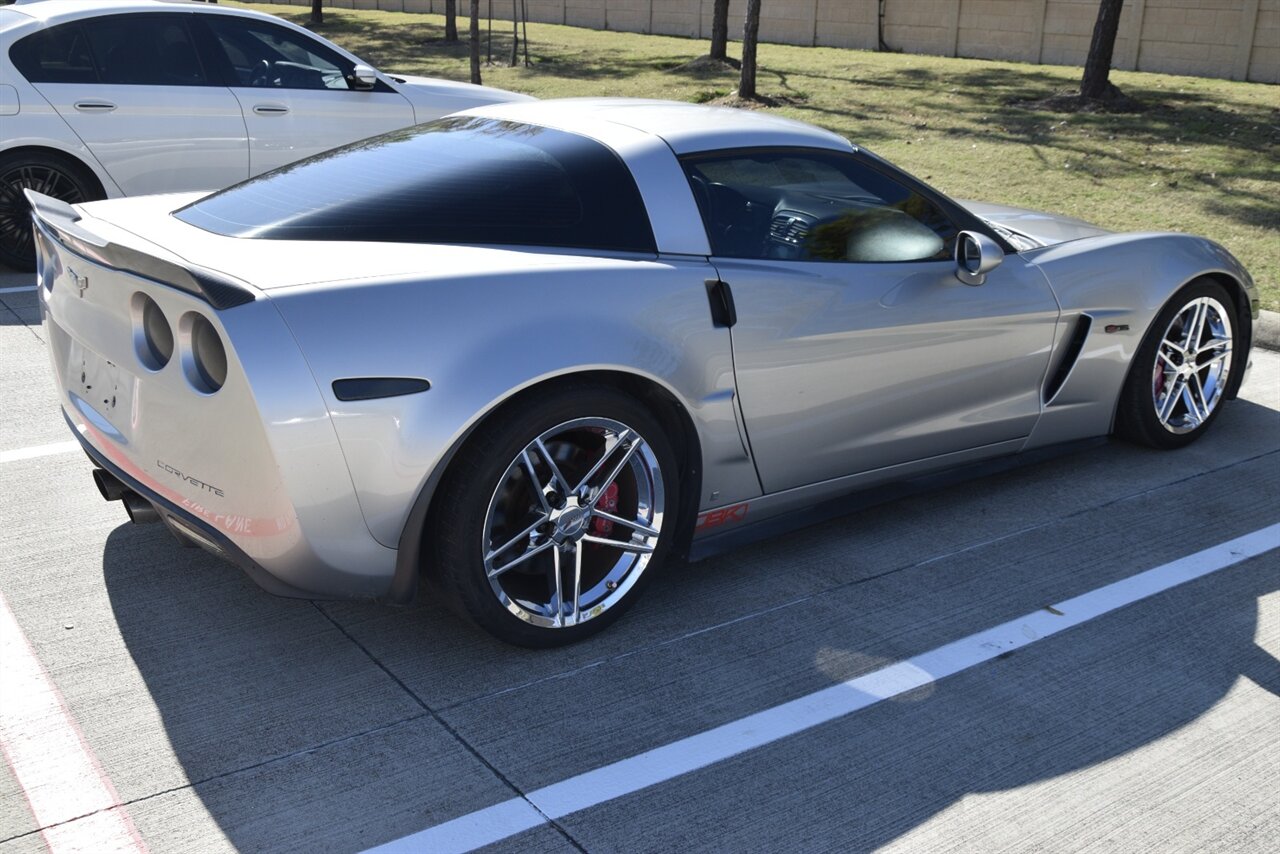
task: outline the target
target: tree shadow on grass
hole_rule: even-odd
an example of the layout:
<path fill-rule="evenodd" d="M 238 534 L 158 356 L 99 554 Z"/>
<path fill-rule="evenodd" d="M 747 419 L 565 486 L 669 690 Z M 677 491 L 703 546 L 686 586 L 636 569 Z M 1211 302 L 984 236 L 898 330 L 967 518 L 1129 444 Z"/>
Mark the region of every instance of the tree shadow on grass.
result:
<path fill-rule="evenodd" d="M 855 52 L 844 75 L 820 68 L 766 62 L 762 69 L 762 94 L 795 116 L 849 135 L 856 143 L 873 146 L 907 140 L 928 131 L 952 141 L 1027 146 L 1040 161 L 1057 169 L 1066 161 L 1096 183 L 1129 181 L 1133 193 L 1141 187 L 1197 190 L 1196 206 L 1206 215 L 1251 227 L 1280 229 L 1280 186 L 1274 194 L 1256 184 L 1280 185 L 1280 110 L 1259 104 L 1223 100 L 1215 93 L 1174 90 L 1127 80 L 1124 91 L 1148 107 L 1142 113 L 1063 113 L 1027 105 L 1073 84 L 1074 72 L 997 63 L 973 67 L 972 61 L 920 57 L 918 65 L 902 58 L 898 67 L 885 69 L 883 56 L 870 65 Z M 696 61 L 703 48 L 702 40 L 689 40 L 689 51 L 645 54 L 638 49 L 606 50 L 541 44 L 532 42 L 532 65 L 520 71 L 524 80 L 585 82 L 594 89 L 652 74 L 656 97 L 681 97 L 696 102 L 721 101 L 739 85 L 736 72 Z M 358 14 L 332 14 L 317 32 L 353 47 L 357 53 L 387 71 L 411 71 L 467 79 L 468 42 L 444 43 L 442 25 L 412 21 L 390 27 Z M 499 27 L 490 41 L 485 32 L 482 57 L 504 67 L 511 52 L 511 34 Z M 1185 165 L 1145 152 L 1172 146 L 1205 152 Z M 852 86 L 848 97 L 837 103 L 823 96 L 837 85 Z M 305 9 L 290 16 L 306 25 Z"/>

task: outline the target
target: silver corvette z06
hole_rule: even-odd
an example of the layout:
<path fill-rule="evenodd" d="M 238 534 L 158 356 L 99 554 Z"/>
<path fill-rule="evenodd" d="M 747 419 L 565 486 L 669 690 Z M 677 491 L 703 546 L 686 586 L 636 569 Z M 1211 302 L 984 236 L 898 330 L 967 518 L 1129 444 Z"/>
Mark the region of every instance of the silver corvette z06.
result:
<path fill-rule="evenodd" d="M 584 638 L 618 618 L 662 565 L 681 553 L 697 557 L 817 515 L 841 495 L 880 499 L 911 487 L 1113 433 L 1155 448 L 1177 449 L 1204 434 L 1243 381 L 1258 295 L 1246 270 L 1216 242 L 1181 234 L 1113 234 L 1079 221 L 992 205 L 955 202 L 833 133 L 764 114 L 662 102 L 582 100 L 494 105 L 333 150 L 208 196 L 151 196 L 70 206 L 33 194 L 41 301 L 64 415 L 92 459 L 103 496 L 123 500 L 135 520 L 161 519 L 179 537 L 241 564 L 265 589 L 285 595 L 409 600 L 424 574 L 494 636 L 519 645 L 548 646 Z"/>

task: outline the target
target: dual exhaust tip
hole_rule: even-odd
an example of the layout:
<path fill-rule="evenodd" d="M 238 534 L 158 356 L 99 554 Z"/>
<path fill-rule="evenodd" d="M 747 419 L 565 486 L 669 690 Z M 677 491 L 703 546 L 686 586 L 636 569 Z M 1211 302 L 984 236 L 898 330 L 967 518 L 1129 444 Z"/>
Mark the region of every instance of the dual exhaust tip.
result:
<path fill-rule="evenodd" d="M 135 524 L 145 524 L 161 521 L 160 515 L 149 501 L 130 489 L 115 476 L 103 469 L 97 468 L 93 471 L 94 482 L 103 498 L 108 501 L 122 501 L 130 521 Z"/>

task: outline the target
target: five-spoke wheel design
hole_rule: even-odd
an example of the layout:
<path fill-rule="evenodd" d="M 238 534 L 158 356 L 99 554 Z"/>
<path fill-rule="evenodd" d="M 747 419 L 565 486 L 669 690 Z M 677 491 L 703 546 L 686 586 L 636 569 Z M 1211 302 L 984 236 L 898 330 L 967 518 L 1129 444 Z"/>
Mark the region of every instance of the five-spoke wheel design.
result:
<path fill-rule="evenodd" d="M 1207 421 L 1223 397 L 1232 367 L 1232 324 L 1229 312 L 1219 300 L 1211 296 L 1202 296 L 1189 301 L 1175 315 L 1164 332 L 1157 349 L 1152 378 L 1152 399 L 1158 421 L 1166 429 L 1175 434 L 1190 433 Z"/>
<path fill-rule="evenodd" d="M 1231 395 L 1240 378 L 1233 373 L 1238 323 L 1233 300 L 1221 283 L 1203 277 L 1186 285 L 1161 309 L 1136 353 L 1117 407 L 1117 432 L 1135 442 L 1165 450 L 1183 446 L 1203 434 Z"/>
<path fill-rule="evenodd" d="M 483 628 L 506 642 L 531 647 L 555 646 L 580 640 L 603 629 L 627 610 L 661 567 L 673 546 L 675 521 L 680 518 L 681 478 L 670 425 L 661 415 L 663 409 L 617 388 L 583 381 L 528 393 L 487 419 L 460 449 L 433 499 L 429 576 L 440 581 L 444 592 Z"/>
<path fill-rule="evenodd" d="M 482 538 L 483 566 L 494 596 L 511 614 L 533 625 L 554 628 L 573 626 L 599 616 L 624 597 L 643 574 L 661 534 L 665 499 L 662 473 L 654 452 L 638 431 L 614 418 L 577 418 L 544 431 L 525 446 L 508 465 L 488 505 Z"/>

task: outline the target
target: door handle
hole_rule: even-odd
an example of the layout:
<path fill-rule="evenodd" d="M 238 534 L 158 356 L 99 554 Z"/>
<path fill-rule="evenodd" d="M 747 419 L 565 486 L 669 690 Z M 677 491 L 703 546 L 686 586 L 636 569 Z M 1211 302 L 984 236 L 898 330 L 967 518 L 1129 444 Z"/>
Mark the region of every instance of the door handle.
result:
<path fill-rule="evenodd" d="M 289 108 L 283 105 L 273 104 L 261 104 L 253 107 L 253 112 L 259 115 L 268 116 L 283 115 L 289 113 Z"/>
<path fill-rule="evenodd" d="M 713 326 L 720 328 L 731 328 L 736 324 L 737 320 L 736 308 L 730 287 L 727 282 L 717 279 L 710 279 L 705 282 L 710 307 Z"/>
<path fill-rule="evenodd" d="M 116 109 L 117 105 L 113 103 L 105 101 L 89 100 L 75 102 L 73 106 L 77 110 L 83 112 L 108 112 Z"/>

